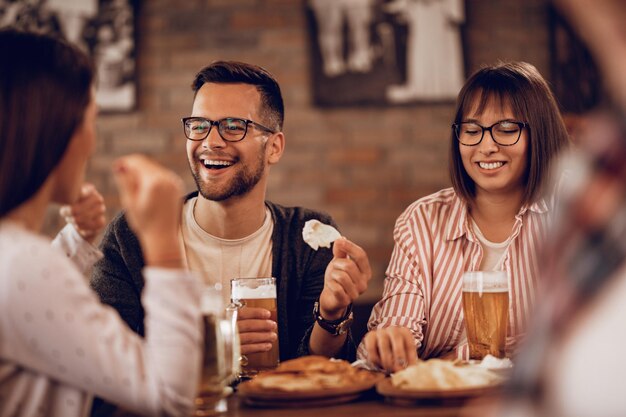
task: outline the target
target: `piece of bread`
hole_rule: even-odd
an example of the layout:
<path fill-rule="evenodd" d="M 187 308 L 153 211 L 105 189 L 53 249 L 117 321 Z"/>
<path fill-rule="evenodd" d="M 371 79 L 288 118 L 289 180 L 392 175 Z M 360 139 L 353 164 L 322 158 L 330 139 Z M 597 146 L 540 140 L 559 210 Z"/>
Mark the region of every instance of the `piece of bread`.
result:
<path fill-rule="evenodd" d="M 311 391 L 347 387 L 373 380 L 376 376 L 368 371 L 352 367 L 348 361 L 332 359 L 321 356 L 311 355 L 283 362 L 274 370 L 259 373 L 256 377 L 246 383 L 255 388 L 292 392 L 299 391 Z"/>
<path fill-rule="evenodd" d="M 347 361 L 330 359 L 326 357 L 318 355 L 309 355 L 286 361 L 282 363 L 276 368 L 274 372 L 311 372 L 330 373 L 349 372 L 353 369 Z"/>
<path fill-rule="evenodd" d="M 419 390 L 439 390 L 462 389 L 493 385 L 502 382 L 502 377 L 488 370 L 477 365 L 463 364 L 445 360 L 437 359 L 432 359 L 425 361 L 418 361 L 418 363 L 396 373 L 391 376 L 391 382 L 396 388 Z"/>

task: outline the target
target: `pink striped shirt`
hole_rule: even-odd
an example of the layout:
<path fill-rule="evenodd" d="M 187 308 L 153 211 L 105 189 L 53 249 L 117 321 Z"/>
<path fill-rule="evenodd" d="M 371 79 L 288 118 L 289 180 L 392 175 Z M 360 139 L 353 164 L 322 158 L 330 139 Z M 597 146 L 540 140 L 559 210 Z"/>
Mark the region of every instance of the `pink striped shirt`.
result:
<path fill-rule="evenodd" d="M 471 227 L 466 204 L 456 194 L 451 187 L 413 202 L 397 220 L 394 232 L 395 245 L 386 274 L 383 296 L 373 309 L 368 325 L 369 330 L 393 326 L 401 326 L 409 328 L 413 334 L 419 357 L 423 359 L 442 356 L 454 351 L 457 356 L 467 358 L 468 352 L 462 310 L 462 272 L 479 269 L 484 252 Z M 538 256 L 540 245 L 547 233 L 549 212 L 548 205 L 543 199 L 529 206 L 522 207 L 516 218 L 509 246 L 503 263 L 509 277 L 509 320 L 507 332 L 507 351 L 509 355 L 524 334 L 535 296 L 538 276 Z M 359 348 L 359 357 L 366 356 L 363 344 Z"/>

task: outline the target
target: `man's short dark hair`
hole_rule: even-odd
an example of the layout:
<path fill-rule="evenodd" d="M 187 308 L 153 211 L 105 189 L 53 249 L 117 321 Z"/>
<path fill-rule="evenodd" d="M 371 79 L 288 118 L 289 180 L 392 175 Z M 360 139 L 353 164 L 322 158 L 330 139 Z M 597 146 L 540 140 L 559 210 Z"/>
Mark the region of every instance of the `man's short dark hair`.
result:
<path fill-rule="evenodd" d="M 265 123 L 269 124 L 269 127 L 278 131 L 282 131 L 284 119 L 284 105 L 282 96 L 279 85 L 274 76 L 262 67 L 241 62 L 231 61 L 216 61 L 205 67 L 197 73 L 192 84 L 192 89 L 195 96 L 200 88 L 206 83 L 229 84 L 241 83 L 255 85 L 261 97 L 261 107 L 259 112 Z"/>

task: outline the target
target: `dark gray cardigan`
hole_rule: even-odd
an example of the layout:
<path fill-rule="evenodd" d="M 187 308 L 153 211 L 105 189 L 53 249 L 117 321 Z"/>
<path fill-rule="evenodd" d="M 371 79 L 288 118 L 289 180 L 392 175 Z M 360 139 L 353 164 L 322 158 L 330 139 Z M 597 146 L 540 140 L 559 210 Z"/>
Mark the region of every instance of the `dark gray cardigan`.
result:
<path fill-rule="evenodd" d="M 272 240 L 272 274 L 277 280 L 278 327 L 280 356 L 281 361 L 308 354 L 309 337 L 314 323 L 312 312 L 314 303 L 318 298 L 323 288 L 325 270 L 332 257 L 332 251 L 324 248 L 314 251 L 303 241 L 302 230 L 307 220 L 316 219 L 324 223 L 335 225 L 331 217 L 325 214 L 298 207 L 284 207 L 270 202 L 266 202 L 274 221 Z M 121 212 L 113 220 L 106 229 L 100 248 L 104 254 L 104 258 L 95 264 L 91 285 L 103 302 L 116 308 L 124 321 L 138 334 L 144 336 L 144 311 L 141 304 L 141 293 L 144 283 L 141 271 L 145 264 L 137 237 L 130 229 L 124 216 Z M 339 357 L 352 361 L 357 353 L 350 333 Z M 185 199 L 197 196 L 197 192 L 189 195 Z"/>

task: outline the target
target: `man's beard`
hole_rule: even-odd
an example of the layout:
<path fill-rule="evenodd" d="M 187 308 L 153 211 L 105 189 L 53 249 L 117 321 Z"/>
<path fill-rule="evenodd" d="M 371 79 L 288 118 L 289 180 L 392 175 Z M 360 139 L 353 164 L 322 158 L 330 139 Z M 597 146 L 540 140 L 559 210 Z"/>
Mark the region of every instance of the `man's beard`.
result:
<path fill-rule="evenodd" d="M 223 201 L 233 197 L 243 195 L 247 193 L 260 181 L 263 176 L 265 167 L 265 161 L 264 159 L 266 144 L 264 144 L 254 165 L 246 167 L 236 173 L 233 179 L 222 188 L 218 189 L 209 184 L 203 182 L 198 172 L 193 167 L 191 170 L 193 176 L 198 190 L 201 196 L 210 201 Z"/>

